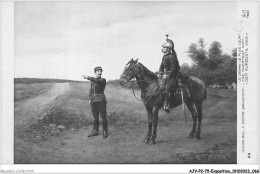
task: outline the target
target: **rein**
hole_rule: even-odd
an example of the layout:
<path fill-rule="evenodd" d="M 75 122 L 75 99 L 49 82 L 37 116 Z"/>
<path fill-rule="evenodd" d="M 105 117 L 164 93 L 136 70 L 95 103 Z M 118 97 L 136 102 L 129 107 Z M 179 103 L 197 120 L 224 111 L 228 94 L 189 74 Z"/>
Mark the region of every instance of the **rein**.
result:
<path fill-rule="evenodd" d="M 138 99 L 135 94 L 134 87 L 134 82 L 136 81 L 129 81 L 131 82 L 131 86 L 130 87 L 132 90 L 134 96 L 138 101 L 142 101 L 143 103 L 143 100 L 142 99 Z M 146 80 L 142 80 L 140 81 L 144 81 Z M 137 84 L 136 82 L 135 84 Z M 129 87 L 128 85 L 127 87 Z M 124 84 L 124 86 L 125 86 L 125 85 Z"/>
<path fill-rule="evenodd" d="M 150 97 L 144 100 L 142 99 L 138 99 L 135 94 L 134 87 L 133 83 L 135 82 L 133 81 L 131 81 L 132 85 L 131 86 L 134 97 L 139 101 L 143 101 L 141 102 L 147 103 L 154 95 L 157 91 L 159 89 L 156 89 Z M 141 81 L 147 81 L 145 80 L 138 80 Z"/>
<path fill-rule="evenodd" d="M 141 100 L 136 97 L 133 86 L 132 88 L 132 93 L 133 91 L 134 96 L 138 101 L 142 101 L 143 102 L 142 98 Z"/>
<path fill-rule="evenodd" d="M 132 89 L 132 93 L 133 91 L 134 96 L 138 101 L 142 101 L 142 102 L 146 103 L 153 97 L 156 92 L 157 92 L 158 88 L 156 89 L 150 97 L 144 100 L 141 98 L 141 100 L 136 97 L 134 90 L 134 84 L 132 84 L 136 81 L 128 81 L 131 82 L 131 86 L 130 86 Z M 131 71 L 133 77 L 135 73 L 136 76 L 136 64 L 134 68 L 131 68 L 132 72 Z M 145 81 L 147 80 L 138 80 L 140 82 Z M 128 85 L 127 87 L 129 87 Z"/>

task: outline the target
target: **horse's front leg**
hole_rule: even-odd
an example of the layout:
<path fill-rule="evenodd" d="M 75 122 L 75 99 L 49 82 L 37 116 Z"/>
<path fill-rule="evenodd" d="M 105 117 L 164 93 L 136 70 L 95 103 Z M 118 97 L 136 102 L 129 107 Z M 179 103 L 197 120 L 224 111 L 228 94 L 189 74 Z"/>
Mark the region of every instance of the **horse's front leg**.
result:
<path fill-rule="evenodd" d="M 158 116 L 159 108 L 155 107 L 154 107 L 152 111 L 152 119 L 153 131 L 152 135 L 150 139 L 150 144 L 155 144 L 155 141 L 157 133 Z"/>
<path fill-rule="evenodd" d="M 150 141 L 151 134 L 152 130 L 152 120 L 151 119 L 152 115 L 152 111 L 150 107 L 146 105 L 146 108 L 148 120 L 148 132 L 146 138 L 144 140 L 145 143 L 149 143 Z"/>

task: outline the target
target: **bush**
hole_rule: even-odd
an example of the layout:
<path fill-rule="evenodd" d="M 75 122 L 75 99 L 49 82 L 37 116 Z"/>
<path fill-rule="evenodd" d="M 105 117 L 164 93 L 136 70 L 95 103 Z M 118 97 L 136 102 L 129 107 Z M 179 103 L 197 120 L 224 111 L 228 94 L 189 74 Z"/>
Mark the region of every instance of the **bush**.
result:
<path fill-rule="evenodd" d="M 48 112 L 41 116 L 36 125 L 39 126 L 50 125 L 48 124 L 62 125 L 66 128 L 75 128 L 77 129 L 83 126 L 85 126 L 89 124 L 84 115 L 82 115 L 72 114 L 68 112 L 58 108 L 53 108 L 52 110 Z"/>

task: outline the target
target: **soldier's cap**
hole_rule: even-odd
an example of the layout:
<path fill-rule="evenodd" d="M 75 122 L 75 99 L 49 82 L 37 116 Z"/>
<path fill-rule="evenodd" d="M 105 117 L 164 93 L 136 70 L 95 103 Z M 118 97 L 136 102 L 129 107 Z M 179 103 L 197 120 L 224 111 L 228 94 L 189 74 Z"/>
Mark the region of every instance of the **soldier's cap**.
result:
<path fill-rule="evenodd" d="M 103 69 L 99 66 L 98 66 L 94 68 L 94 72 L 99 71 L 99 70 L 103 71 Z"/>

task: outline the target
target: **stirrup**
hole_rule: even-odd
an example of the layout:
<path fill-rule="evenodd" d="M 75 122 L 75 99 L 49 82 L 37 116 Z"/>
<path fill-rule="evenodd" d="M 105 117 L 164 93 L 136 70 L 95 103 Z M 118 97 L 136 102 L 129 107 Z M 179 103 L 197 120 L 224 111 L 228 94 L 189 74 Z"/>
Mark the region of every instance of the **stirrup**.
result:
<path fill-rule="evenodd" d="M 170 113 L 170 109 L 164 109 L 165 112 Z"/>
<path fill-rule="evenodd" d="M 172 110 L 168 107 L 163 107 L 163 110 L 168 113 L 170 113 L 170 110 Z"/>

